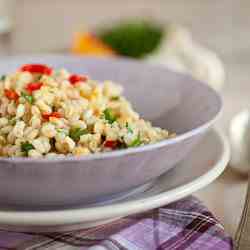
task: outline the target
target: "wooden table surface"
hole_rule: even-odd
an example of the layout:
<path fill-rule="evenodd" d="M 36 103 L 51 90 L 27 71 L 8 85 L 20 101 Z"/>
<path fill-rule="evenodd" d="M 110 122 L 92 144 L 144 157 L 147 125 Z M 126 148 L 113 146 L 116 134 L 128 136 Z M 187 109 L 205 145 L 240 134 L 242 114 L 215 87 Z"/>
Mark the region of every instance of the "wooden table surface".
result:
<path fill-rule="evenodd" d="M 221 0 L 217 1 L 207 0 L 177 0 L 173 1 L 155 0 L 129 0 L 125 1 L 117 0 L 102 1 L 96 0 L 87 1 L 75 0 L 70 1 L 66 0 L 20 0 L 16 2 L 15 19 L 15 26 L 10 43 L 12 54 L 27 52 L 45 52 L 70 46 L 71 35 L 74 31 L 98 24 L 122 16 L 153 16 L 160 19 L 164 22 L 170 21 L 180 23 L 188 27 L 192 32 L 195 38 L 204 45 L 218 53 L 225 64 L 227 75 L 225 87 L 222 93 L 225 105 L 224 112 L 219 124 L 226 132 L 232 116 L 243 108 L 248 107 L 250 92 L 249 72 L 250 60 L 250 34 L 249 29 L 250 17 L 249 13 L 250 5 L 250 0 Z M 196 194 L 220 220 L 231 235 L 235 232 L 242 211 L 246 189 L 246 179 L 238 174 L 229 167 L 219 179 Z"/>

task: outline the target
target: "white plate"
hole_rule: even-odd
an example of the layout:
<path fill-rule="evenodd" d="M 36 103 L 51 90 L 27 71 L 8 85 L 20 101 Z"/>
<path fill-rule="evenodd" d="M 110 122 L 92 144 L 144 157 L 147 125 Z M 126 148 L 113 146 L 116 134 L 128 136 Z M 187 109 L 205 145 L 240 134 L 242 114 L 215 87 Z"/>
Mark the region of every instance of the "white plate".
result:
<path fill-rule="evenodd" d="M 67 208 L 62 210 L 42 211 L 16 211 L 8 209 L 0 209 L 0 228 L 17 231 L 61 231 L 92 227 L 98 225 L 103 224 L 118 218 L 156 208 L 167 204 L 182 198 L 206 186 L 218 177 L 224 170 L 229 160 L 230 151 L 228 143 L 226 139 L 221 133 L 213 129 L 205 137 L 192 153 L 180 164 L 175 168 L 155 181 L 153 186 L 148 190 L 139 194 L 133 195 L 123 200 L 115 201 L 111 204 L 102 204 L 89 207 L 83 207 Z"/>

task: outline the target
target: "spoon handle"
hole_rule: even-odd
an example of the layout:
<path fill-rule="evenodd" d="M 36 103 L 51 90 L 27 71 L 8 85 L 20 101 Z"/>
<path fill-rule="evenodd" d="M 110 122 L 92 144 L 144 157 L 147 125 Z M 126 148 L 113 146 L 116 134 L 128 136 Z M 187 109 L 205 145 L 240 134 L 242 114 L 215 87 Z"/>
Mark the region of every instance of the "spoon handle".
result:
<path fill-rule="evenodd" d="M 249 250 L 250 248 L 250 172 L 249 174 L 248 181 L 248 185 L 247 194 L 243 211 L 239 225 L 236 233 L 235 240 L 235 250 Z"/>

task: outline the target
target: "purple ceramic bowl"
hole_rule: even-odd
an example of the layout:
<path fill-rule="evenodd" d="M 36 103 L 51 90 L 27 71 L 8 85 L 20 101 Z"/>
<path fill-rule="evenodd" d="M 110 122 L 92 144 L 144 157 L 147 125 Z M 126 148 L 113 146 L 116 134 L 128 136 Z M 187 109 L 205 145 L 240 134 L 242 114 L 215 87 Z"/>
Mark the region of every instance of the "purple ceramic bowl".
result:
<path fill-rule="evenodd" d="M 223 105 L 217 93 L 206 85 L 186 75 L 173 72 L 163 67 L 152 66 L 136 61 L 125 59 L 109 59 L 85 57 L 78 57 L 59 55 L 43 55 L 39 56 L 23 56 L 0 58 L 0 74 L 14 71 L 23 64 L 30 63 L 44 63 L 57 68 L 65 68 L 72 72 L 86 74 L 97 80 L 112 80 L 124 85 L 125 94 L 143 118 L 150 120 L 153 124 L 177 133 L 177 137 L 154 144 L 131 149 L 95 154 L 83 157 L 70 157 L 50 159 L 42 158 L 38 159 L 26 158 L 0 158 L 0 205 L 11 205 L 27 207 L 38 207 L 78 205 L 85 205 L 95 202 L 104 201 L 123 194 L 151 181 L 172 168 L 188 154 L 214 122 Z"/>

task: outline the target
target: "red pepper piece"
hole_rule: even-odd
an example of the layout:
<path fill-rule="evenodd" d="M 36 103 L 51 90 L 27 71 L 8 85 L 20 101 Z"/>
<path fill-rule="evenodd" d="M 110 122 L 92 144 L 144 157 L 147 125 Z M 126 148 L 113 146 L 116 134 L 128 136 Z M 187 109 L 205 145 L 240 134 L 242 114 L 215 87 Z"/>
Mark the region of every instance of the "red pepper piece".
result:
<path fill-rule="evenodd" d="M 68 81 L 69 80 L 72 85 L 73 85 L 78 82 L 84 82 L 88 79 L 86 78 L 88 77 L 79 75 L 73 74 L 69 77 Z"/>
<path fill-rule="evenodd" d="M 4 91 L 5 95 L 8 99 L 17 101 L 19 97 L 19 95 L 13 90 L 5 89 Z"/>
<path fill-rule="evenodd" d="M 23 65 L 20 69 L 22 71 L 27 71 L 31 73 L 36 73 L 40 74 L 51 75 L 52 73 L 52 68 L 49 67 L 45 65 L 41 64 L 25 64 L 27 65 Z"/>
<path fill-rule="evenodd" d="M 42 87 L 43 83 L 39 82 L 32 82 L 34 83 L 30 83 L 26 86 L 26 90 L 31 93 L 36 90 L 38 90 Z"/>
<path fill-rule="evenodd" d="M 104 147 L 109 147 L 107 148 L 115 149 L 116 148 L 118 144 L 117 141 L 108 140 L 104 142 Z"/>
<path fill-rule="evenodd" d="M 53 112 L 51 113 L 43 113 L 42 115 L 43 119 L 48 120 L 51 118 L 49 117 L 61 118 L 62 117 L 60 113 L 58 112 Z"/>

